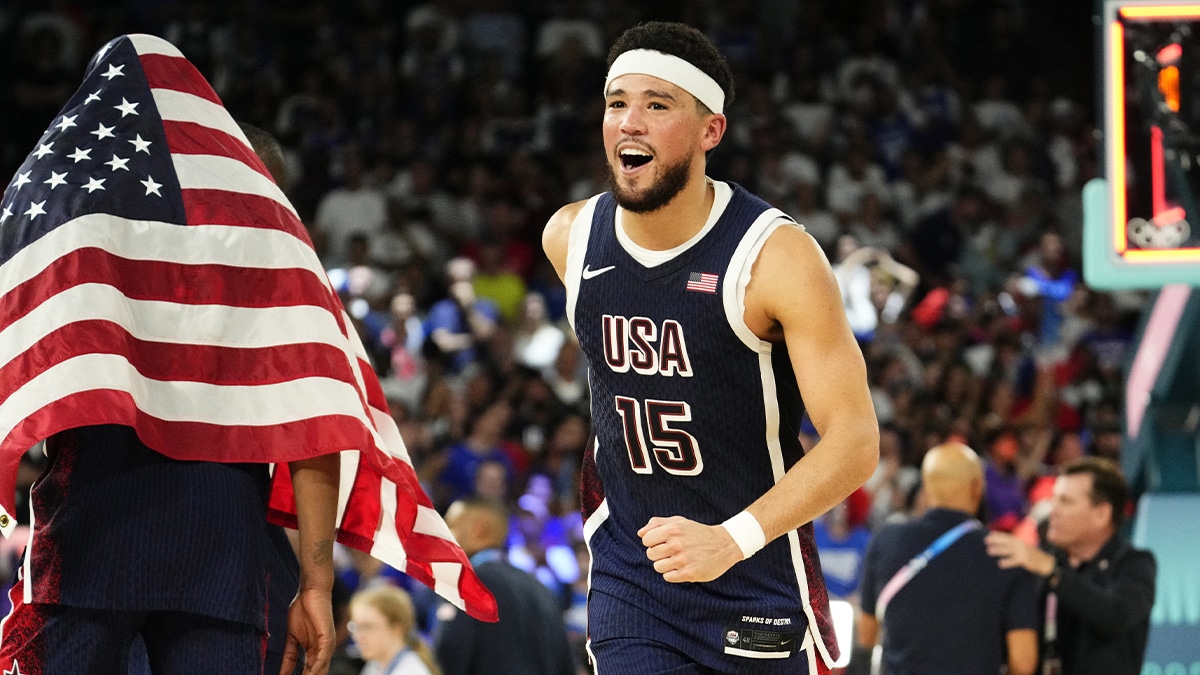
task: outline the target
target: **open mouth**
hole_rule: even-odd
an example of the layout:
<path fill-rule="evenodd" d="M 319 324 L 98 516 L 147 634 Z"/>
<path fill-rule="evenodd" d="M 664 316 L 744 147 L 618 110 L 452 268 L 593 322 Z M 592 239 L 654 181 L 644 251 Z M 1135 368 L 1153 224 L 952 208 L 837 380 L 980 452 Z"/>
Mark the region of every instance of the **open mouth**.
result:
<path fill-rule="evenodd" d="M 619 154 L 622 166 L 626 170 L 635 170 L 647 164 L 653 159 L 652 155 L 642 150 L 630 148 L 621 151 Z"/>

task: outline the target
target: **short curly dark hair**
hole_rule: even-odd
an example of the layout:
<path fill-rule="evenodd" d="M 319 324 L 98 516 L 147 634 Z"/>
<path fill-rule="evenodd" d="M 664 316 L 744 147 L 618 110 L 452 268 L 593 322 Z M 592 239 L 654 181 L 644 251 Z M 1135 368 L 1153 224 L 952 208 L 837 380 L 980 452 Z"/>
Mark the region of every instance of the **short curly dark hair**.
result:
<path fill-rule="evenodd" d="M 677 22 L 649 21 L 639 24 L 625 31 L 613 44 L 608 55 L 606 70 L 610 68 L 617 57 L 625 52 L 638 49 L 651 49 L 682 58 L 713 78 L 725 94 L 725 108 L 729 106 L 734 98 L 733 74 L 725 57 L 702 32 L 693 27 Z M 704 104 L 698 102 L 706 111 L 711 113 Z"/>

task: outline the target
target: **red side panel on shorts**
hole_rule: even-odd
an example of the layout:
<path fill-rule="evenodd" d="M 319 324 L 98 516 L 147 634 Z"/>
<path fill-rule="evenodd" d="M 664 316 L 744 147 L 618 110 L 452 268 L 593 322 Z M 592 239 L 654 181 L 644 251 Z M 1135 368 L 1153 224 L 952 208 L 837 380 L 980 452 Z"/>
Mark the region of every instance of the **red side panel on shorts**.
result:
<path fill-rule="evenodd" d="M 581 462 L 580 490 L 581 510 L 585 523 L 604 501 L 605 496 L 595 459 L 596 446 L 594 440 L 588 451 L 584 452 Z"/>
<path fill-rule="evenodd" d="M 24 580 L 20 576 L 8 594 L 13 608 L 0 624 L 0 670 L 5 675 L 42 675 L 45 651 L 45 636 L 40 630 L 47 620 L 48 607 L 41 605 L 26 605 L 23 600 L 24 592 Z"/>

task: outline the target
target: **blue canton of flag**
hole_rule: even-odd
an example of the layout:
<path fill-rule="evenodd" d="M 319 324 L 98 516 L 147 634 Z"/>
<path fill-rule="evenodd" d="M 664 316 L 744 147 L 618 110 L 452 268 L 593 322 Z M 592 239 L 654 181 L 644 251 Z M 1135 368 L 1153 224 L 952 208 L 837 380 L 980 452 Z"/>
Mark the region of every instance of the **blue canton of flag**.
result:
<path fill-rule="evenodd" d="M 129 58 L 110 60 L 105 68 L 89 66 L 89 75 L 39 141 L 35 150 L 26 158 L 0 200 L 0 265 L 10 259 L 16 252 L 72 218 L 89 213 L 106 213 L 133 220 L 148 220 L 185 224 L 184 212 L 163 134 L 161 119 L 157 115 L 135 54 L 129 49 Z"/>

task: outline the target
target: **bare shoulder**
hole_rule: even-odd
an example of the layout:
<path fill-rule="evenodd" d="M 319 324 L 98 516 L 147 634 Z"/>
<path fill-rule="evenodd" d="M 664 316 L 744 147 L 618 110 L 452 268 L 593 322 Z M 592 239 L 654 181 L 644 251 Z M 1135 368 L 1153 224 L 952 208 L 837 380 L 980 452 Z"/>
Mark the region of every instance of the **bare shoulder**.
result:
<path fill-rule="evenodd" d="M 808 263 L 805 267 L 810 267 L 814 264 L 819 267 L 829 267 L 828 260 L 816 240 L 801 226 L 788 223 L 775 228 L 767 240 L 759 256 L 759 260 L 769 265 L 781 262 L 790 267 L 795 267 L 798 262 Z"/>
<path fill-rule="evenodd" d="M 561 279 L 565 277 L 565 271 L 570 231 L 572 224 L 586 203 L 585 200 L 568 204 L 557 210 L 548 221 L 544 229 L 542 237 L 542 243 L 545 253 Z"/>
<path fill-rule="evenodd" d="M 840 311 L 841 303 L 832 269 L 823 251 L 813 237 L 798 226 L 784 225 L 779 227 L 768 237 L 753 266 L 751 280 L 747 290 L 747 306 L 758 305 L 774 320 L 780 320 L 779 312 L 788 307 L 810 307 L 815 303 L 835 303 Z"/>
<path fill-rule="evenodd" d="M 803 316 L 841 315 L 841 295 L 828 260 L 812 235 L 797 226 L 785 225 L 776 228 L 763 246 L 751 270 L 750 281 L 745 297 L 746 321 L 758 336 L 765 337 L 770 334 L 778 339 L 780 327 L 804 321 Z"/>

